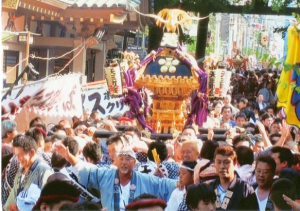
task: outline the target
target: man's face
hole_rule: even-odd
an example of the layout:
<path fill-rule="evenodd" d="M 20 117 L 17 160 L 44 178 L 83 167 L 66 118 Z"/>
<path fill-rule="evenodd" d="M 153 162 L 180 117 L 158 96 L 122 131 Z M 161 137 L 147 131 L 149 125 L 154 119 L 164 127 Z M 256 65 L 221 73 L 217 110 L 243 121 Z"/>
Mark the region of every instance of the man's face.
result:
<path fill-rule="evenodd" d="M 222 106 L 219 102 L 215 107 L 214 110 L 216 115 L 219 115 L 221 112 Z"/>
<path fill-rule="evenodd" d="M 262 122 L 265 126 L 270 128 L 274 120 L 272 119 L 274 118 L 269 117 L 271 118 L 268 118 L 262 121 Z"/>
<path fill-rule="evenodd" d="M 268 113 L 273 115 L 274 117 L 275 114 L 273 109 L 272 108 L 268 108 L 267 111 Z"/>
<path fill-rule="evenodd" d="M 280 125 L 277 123 L 273 123 L 270 128 L 270 134 L 279 133 L 281 132 Z"/>
<path fill-rule="evenodd" d="M 115 142 L 113 143 L 109 145 L 108 145 L 107 149 L 108 148 L 109 157 L 110 157 L 113 161 L 116 153 L 121 151 L 123 147 L 123 144 L 120 142 Z"/>
<path fill-rule="evenodd" d="M 196 209 L 192 209 L 195 211 L 214 211 L 216 210 L 216 206 L 215 202 L 211 201 L 208 201 L 200 200 Z"/>
<path fill-rule="evenodd" d="M 198 139 L 197 138 L 197 137 L 194 130 L 190 128 L 185 129 L 182 133 L 182 135 L 191 137 L 192 138 Z"/>
<path fill-rule="evenodd" d="M 246 107 L 246 104 L 242 103 L 244 102 L 239 102 L 239 104 L 238 104 L 240 109 L 244 109 L 242 108 Z"/>
<path fill-rule="evenodd" d="M 229 120 L 231 118 L 232 114 L 231 109 L 227 108 L 229 109 L 223 109 L 222 115 L 224 120 Z"/>
<path fill-rule="evenodd" d="M 31 161 L 32 156 L 30 152 L 26 153 L 22 147 L 14 147 L 14 153 L 17 159 L 20 163 L 22 167 L 26 168 L 30 166 L 28 165 L 31 165 L 30 159 Z"/>
<path fill-rule="evenodd" d="M 243 126 L 246 122 L 245 118 L 241 117 L 239 117 L 236 119 L 236 123 L 238 127 L 243 127 Z"/>
<path fill-rule="evenodd" d="M 261 102 L 263 102 L 264 98 L 263 95 L 259 95 L 258 97 L 258 101 Z"/>
<path fill-rule="evenodd" d="M 254 146 L 253 147 L 253 152 L 260 152 L 264 150 L 264 145 L 263 141 L 258 141 L 260 142 L 256 141 Z"/>
<path fill-rule="evenodd" d="M 265 188 L 268 187 L 268 188 L 272 185 L 274 174 L 272 172 L 271 168 L 268 163 L 262 162 L 258 162 L 255 171 L 256 181 L 259 187 Z"/>
<path fill-rule="evenodd" d="M 227 96 L 226 96 L 223 101 L 224 105 L 228 105 L 230 102 L 230 98 Z"/>
<path fill-rule="evenodd" d="M 181 152 L 182 156 L 182 160 L 185 161 L 195 161 L 199 158 L 199 154 L 200 154 L 197 150 L 193 144 L 184 144 L 182 147 Z"/>
<path fill-rule="evenodd" d="M 226 179 L 234 177 L 234 168 L 235 164 L 231 158 L 230 157 L 217 154 L 215 158 L 215 165 L 216 171 L 220 178 L 222 178 Z"/>
<path fill-rule="evenodd" d="M 14 137 L 18 135 L 18 130 L 17 132 L 16 126 L 15 129 L 14 127 L 12 131 L 7 133 L 7 137 L 11 140 L 13 140 Z"/>
<path fill-rule="evenodd" d="M 189 186 L 187 185 L 193 184 L 193 174 L 189 171 L 186 169 L 180 168 L 179 176 L 179 180 L 180 184 L 184 186 Z"/>
<path fill-rule="evenodd" d="M 276 169 L 275 173 L 276 175 L 280 175 L 280 173 L 284 167 L 285 166 L 285 162 L 281 163 L 279 156 L 281 154 L 277 153 L 272 153 L 271 157 L 275 160 L 276 164 Z"/>
<path fill-rule="evenodd" d="M 211 118 L 214 118 L 215 112 L 213 109 L 212 111 L 210 111 L 208 116 Z"/>
<path fill-rule="evenodd" d="M 117 161 L 118 170 L 123 174 L 127 174 L 131 172 L 132 172 L 133 169 L 135 165 L 135 159 L 132 157 L 128 155 L 121 155 L 117 156 L 118 163 Z"/>

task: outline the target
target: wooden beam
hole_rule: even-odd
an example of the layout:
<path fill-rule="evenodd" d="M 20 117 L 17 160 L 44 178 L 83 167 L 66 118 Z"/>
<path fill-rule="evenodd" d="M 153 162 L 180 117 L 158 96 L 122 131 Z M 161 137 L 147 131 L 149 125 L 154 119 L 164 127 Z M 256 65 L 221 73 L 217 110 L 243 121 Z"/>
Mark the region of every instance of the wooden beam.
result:
<path fill-rule="evenodd" d="M 109 18 L 110 14 L 118 15 L 124 12 L 123 9 L 119 8 L 115 8 L 97 9 L 93 9 L 87 8 L 83 9 L 79 8 L 67 8 L 65 11 L 61 12 L 61 16 L 64 17 L 82 18 L 86 19 L 95 18 L 99 19 L 102 18 L 104 19 Z"/>
<path fill-rule="evenodd" d="M 74 40 L 73 38 L 69 38 L 51 37 L 34 37 L 34 43 L 30 46 L 37 47 L 35 46 L 41 47 L 45 47 L 49 48 L 54 47 L 58 47 L 73 48 L 74 46 Z"/>

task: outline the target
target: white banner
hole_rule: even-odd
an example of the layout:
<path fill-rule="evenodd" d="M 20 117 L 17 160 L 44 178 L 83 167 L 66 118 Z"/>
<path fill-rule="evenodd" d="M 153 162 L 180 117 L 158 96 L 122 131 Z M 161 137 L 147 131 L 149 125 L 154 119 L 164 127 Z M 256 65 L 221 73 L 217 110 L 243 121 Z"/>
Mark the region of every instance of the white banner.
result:
<path fill-rule="evenodd" d="M 91 111 L 96 111 L 100 112 L 102 118 L 104 118 L 108 116 L 112 116 L 118 114 L 122 114 L 130 109 L 129 108 L 129 107 L 125 105 L 120 103 L 120 98 L 113 98 L 108 95 L 108 88 L 106 84 L 102 86 L 86 90 L 88 89 L 83 88 L 82 91 L 82 99 L 83 109 L 87 109 Z"/>
<path fill-rule="evenodd" d="M 69 74 L 60 76 L 47 78 L 34 82 L 30 82 L 25 86 L 16 86 L 12 91 L 11 95 L 8 95 L 2 102 L 2 117 L 9 117 L 10 119 L 14 119 L 15 115 L 19 113 L 22 108 L 27 108 L 31 109 L 36 113 L 41 115 L 52 116 L 70 117 L 77 116 L 81 116 L 82 114 L 81 87 L 79 82 L 80 74 Z M 7 90 L 2 91 L 2 98 L 7 91 Z"/>

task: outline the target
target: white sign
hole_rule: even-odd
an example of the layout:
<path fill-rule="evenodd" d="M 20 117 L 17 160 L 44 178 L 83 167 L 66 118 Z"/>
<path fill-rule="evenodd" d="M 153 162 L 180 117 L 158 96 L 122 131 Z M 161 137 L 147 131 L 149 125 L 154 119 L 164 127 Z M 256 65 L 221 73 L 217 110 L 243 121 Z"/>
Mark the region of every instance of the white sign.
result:
<path fill-rule="evenodd" d="M 81 116 L 82 114 L 81 92 L 79 80 L 80 76 L 79 74 L 70 74 L 66 75 L 46 78 L 39 81 L 29 83 L 25 86 L 15 86 L 11 94 L 1 101 L 2 113 L 2 117 L 9 117 L 10 119 L 14 119 L 15 115 L 19 113 L 22 108 L 27 108 L 31 109 L 36 113 L 41 115 L 50 116 L 59 116 L 66 117 Z M 3 90 L 2 95 L 2 99 L 5 94 L 8 90 Z"/>
<path fill-rule="evenodd" d="M 123 104 L 121 104 L 120 99 L 122 98 L 113 98 L 108 94 L 108 90 L 107 86 L 104 87 L 86 90 L 82 90 L 82 99 L 83 109 L 87 109 L 91 111 L 96 111 L 100 112 L 102 118 L 104 118 L 108 116 L 112 116 L 118 114 L 122 114 L 130 109 L 129 108 L 129 107 Z"/>

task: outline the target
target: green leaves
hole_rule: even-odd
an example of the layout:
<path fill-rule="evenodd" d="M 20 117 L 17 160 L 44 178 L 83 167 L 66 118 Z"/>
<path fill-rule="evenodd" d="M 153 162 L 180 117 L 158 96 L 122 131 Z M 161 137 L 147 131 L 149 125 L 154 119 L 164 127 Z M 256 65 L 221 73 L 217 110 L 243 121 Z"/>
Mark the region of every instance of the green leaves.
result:
<path fill-rule="evenodd" d="M 300 86 L 297 86 L 295 89 L 298 94 L 300 94 Z"/>
<path fill-rule="evenodd" d="M 300 70 L 299 66 L 295 64 L 293 65 L 289 64 L 284 62 L 283 65 L 285 73 L 286 72 L 293 70 L 296 72 L 297 76 L 299 76 L 300 74 Z"/>
<path fill-rule="evenodd" d="M 283 63 L 284 71 L 287 72 L 292 70 L 292 65 L 291 65 L 287 63 Z"/>
<path fill-rule="evenodd" d="M 298 77 L 300 74 L 300 69 L 298 65 L 292 65 L 292 68 L 296 73 Z"/>

